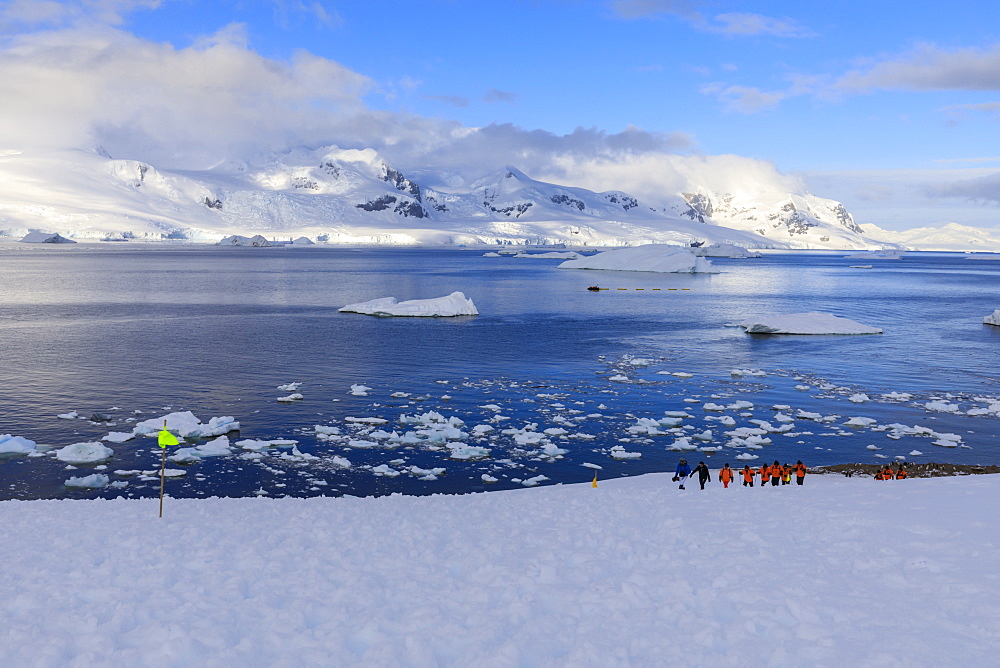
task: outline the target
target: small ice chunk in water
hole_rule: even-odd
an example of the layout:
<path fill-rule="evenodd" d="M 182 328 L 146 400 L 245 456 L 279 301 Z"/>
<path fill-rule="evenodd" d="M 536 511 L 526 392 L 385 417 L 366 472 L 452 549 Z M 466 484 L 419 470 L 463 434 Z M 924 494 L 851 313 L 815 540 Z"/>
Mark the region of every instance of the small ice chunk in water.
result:
<path fill-rule="evenodd" d="M 63 483 L 67 487 L 90 488 L 99 488 L 107 486 L 110 481 L 109 476 L 100 473 L 96 473 L 87 476 L 79 477 L 72 477 Z"/>
<path fill-rule="evenodd" d="M 354 396 L 368 396 L 368 392 L 372 390 L 373 388 L 365 386 L 361 384 L 352 384 L 351 387 L 350 394 Z"/>
<path fill-rule="evenodd" d="M 86 442 L 69 445 L 54 452 L 57 459 L 70 464 L 87 463 L 102 461 L 110 458 L 113 454 L 113 450 L 105 446 L 99 442 Z"/>

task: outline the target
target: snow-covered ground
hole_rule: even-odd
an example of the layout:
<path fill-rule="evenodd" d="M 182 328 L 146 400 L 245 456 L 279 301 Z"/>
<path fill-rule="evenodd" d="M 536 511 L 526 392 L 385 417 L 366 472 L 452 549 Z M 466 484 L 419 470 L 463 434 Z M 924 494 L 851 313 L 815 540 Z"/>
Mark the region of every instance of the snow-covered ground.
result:
<path fill-rule="evenodd" d="M 591 488 L 588 469 L 580 469 L 584 484 L 456 496 L 354 498 L 166 500 L 163 519 L 158 519 L 156 500 L 5 501 L 0 504 L 2 638 L 0 666 L 36 666 L 587 665 L 700 665 L 839 666 L 994 665 L 1000 642 L 1000 540 L 992 529 L 994 509 L 1000 504 L 1000 477 L 978 476 L 890 481 L 809 475 L 804 486 L 724 489 L 714 478 L 706 490 L 679 491 L 666 473 L 605 481 Z"/>

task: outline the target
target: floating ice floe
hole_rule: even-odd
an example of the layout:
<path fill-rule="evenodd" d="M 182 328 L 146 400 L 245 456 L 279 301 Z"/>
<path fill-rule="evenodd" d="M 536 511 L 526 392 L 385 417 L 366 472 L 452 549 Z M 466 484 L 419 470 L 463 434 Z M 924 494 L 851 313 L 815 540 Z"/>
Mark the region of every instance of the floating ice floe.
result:
<path fill-rule="evenodd" d="M 195 462 L 207 457 L 231 455 L 233 451 L 230 446 L 230 442 L 227 436 L 223 435 L 211 441 L 205 443 L 198 446 L 181 448 L 168 457 L 171 461 L 178 462 Z"/>
<path fill-rule="evenodd" d="M 65 487 L 90 488 L 99 488 L 107 486 L 110 481 L 109 476 L 99 473 L 95 473 L 90 475 L 81 477 L 72 477 L 64 482 Z"/>
<path fill-rule="evenodd" d="M 689 249 L 696 255 L 702 257 L 713 257 L 739 259 L 754 258 L 758 258 L 762 257 L 761 253 L 728 243 L 716 243 L 706 246 L 696 247 Z"/>
<path fill-rule="evenodd" d="M 57 418 L 62 419 L 77 419 L 79 416 L 78 412 L 73 411 L 66 413 L 57 415 Z"/>
<path fill-rule="evenodd" d="M 983 322 L 985 324 L 997 326 L 1000 326 L 1000 308 L 991 314 L 984 317 Z"/>
<path fill-rule="evenodd" d="M 758 456 L 750 453 L 742 453 L 736 456 L 736 460 L 746 461 L 755 460 L 760 458 Z"/>
<path fill-rule="evenodd" d="M 848 421 L 844 423 L 845 426 L 866 428 L 874 424 L 878 421 L 872 418 L 862 417 L 851 417 Z"/>
<path fill-rule="evenodd" d="M 531 487 L 536 486 L 542 482 L 550 479 L 546 476 L 542 475 L 539 475 L 522 481 L 522 485 L 527 487 Z"/>
<path fill-rule="evenodd" d="M 421 317 L 446 317 L 472 315 L 479 314 L 472 300 L 465 297 L 464 293 L 456 291 L 444 297 L 429 299 L 411 300 L 400 302 L 394 297 L 387 297 L 349 305 L 340 308 L 339 312 L 350 312 L 376 316 Z"/>
<path fill-rule="evenodd" d="M 750 334 L 818 335 L 852 335 L 881 334 L 883 329 L 864 325 L 853 320 L 821 312 L 807 312 L 760 318 L 745 321 L 739 324 Z"/>
<path fill-rule="evenodd" d="M 138 423 L 133 427 L 133 433 L 138 436 L 156 435 L 163 427 L 165 420 L 167 429 L 185 439 L 194 438 L 210 438 L 222 435 L 240 429 L 240 423 L 231 416 L 212 417 L 208 423 L 202 423 L 191 411 L 184 411 L 170 414 Z"/>
<path fill-rule="evenodd" d="M 2 434 L 0 437 L 0 454 L 27 454 L 33 452 L 36 448 L 36 443 L 26 438 L 18 436 L 13 436 L 9 434 Z"/>
<path fill-rule="evenodd" d="M 913 394 L 902 392 L 896 392 L 895 391 L 881 395 L 882 398 L 889 401 L 899 401 L 899 402 L 912 400 Z"/>
<path fill-rule="evenodd" d="M 959 407 L 957 404 L 949 403 L 946 401 L 939 400 L 937 401 L 929 401 L 924 404 L 924 408 L 929 411 L 943 412 L 950 413 L 955 413 L 959 412 Z"/>
<path fill-rule="evenodd" d="M 641 458 L 641 453 L 637 452 L 629 452 L 625 450 L 624 446 L 616 445 L 611 448 L 609 453 L 612 458 L 617 459 L 634 459 Z"/>
<path fill-rule="evenodd" d="M 55 457 L 59 460 L 71 464 L 79 464 L 103 461 L 113 456 L 113 450 L 105 446 L 99 442 L 84 442 L 70 445 L 55 451 Z"/>
<path fill-rule="evenodd" d="M 244 450 L 259 451 L 271 447 L 289 447 L 297 445 L 298 441 L 290 439 L 273 439 L 269 440 L 255 439 L 243 439 L 234 443 L 234 445 Z"/>
<path fill-rule="evenodd" d="M 573 251 L 557 251 L 537 253 L 529 253 L 526 251 L 520 251 L 511 257 L 518 258 L 543 259 L 558 259 L 569 260 L 578 259 L 584 256 L 577 252 Z"/>
<path fill-rule="evenodd" d="M 301 400 L 305 397 L 300 393 L 293 393 L 283 397 L 278 397 L 276 400 L 280 402 L 290 403 L 296 401 Z"/>
<path fill-rule="evenodd" d="M 854 403 L 864 403 L 870 401 L 870 399 L 868 395 L 864 393 L 856 393 L 848 397 L 848 400 Z"/>
<path fill-rule="evenodd" d="M 730 371 L 731 375 L 735 377 L 749 376 L 758 377 L 765 377 L 767 373 L 759 369 L 751 369 L 735 368 Z"/>
<path fill-rule="evenodd" d="M 374 388 L 365 386 L 361 384 L 352 384 L 351 389 L 349 393 L 353 396 L 368 396 L 368 392 Z"/>
<path fill-rule="evenodd" d="M 288 384 L 279 385 L 276 389 L 280 391 L 293 392 L 297 391 L 303 383 L 299 382 L 286 383 Z"/>
<path fill-rule="evenodd" d="M 664 244 L 651 244 L 630 248 L 625 248 L 602 252 L 595 255 L 561 263 L 558 268 L 627 271 L 637 271 L 667 273 L 719 273 L 706 258 L 696 256 L 689 248 Z"/>

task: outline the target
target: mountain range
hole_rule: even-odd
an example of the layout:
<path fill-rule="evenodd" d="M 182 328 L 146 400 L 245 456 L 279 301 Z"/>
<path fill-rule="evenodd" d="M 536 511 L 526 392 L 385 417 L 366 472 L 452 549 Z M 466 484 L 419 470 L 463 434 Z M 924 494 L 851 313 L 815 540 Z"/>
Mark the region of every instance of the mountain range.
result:
<path fill-rule="evenodd" d="M 30 231 L 56 232 L 78 240 L 144 240 L 183 239 L 208 242 L 233 234 L 260 234 L 275 240 L 303 236 L 330 243 L 407 245 L 416 244 L 617 246 L 650 243 L 730 243 L 750 248 L 821 248 L 870 249 L 911 247 L 915 238 L 857 224 L 841 203 L 806 193 L 787 193 L 758 183 L 718 193 L 696 185 L 682 192 L 664 192 L 656 203 L 647 203 L 623 191 L 600 192 L 535 180 L 510 165 L 472 181 L 452 173 L 409 175 L 387 163 L 376 151 L 330 147 L 301 148 L 252 160 L 231 160 L 200 171 L 164 170 L 142 161 L 115 158 L 102 149 L 39 152 L 0 150 L 0 237 L 19 238 Z M 973 248 L 1000 248 L 1000 240 L 984 235 Z M 971 243 L 973 227 L 959 235 Z"/>

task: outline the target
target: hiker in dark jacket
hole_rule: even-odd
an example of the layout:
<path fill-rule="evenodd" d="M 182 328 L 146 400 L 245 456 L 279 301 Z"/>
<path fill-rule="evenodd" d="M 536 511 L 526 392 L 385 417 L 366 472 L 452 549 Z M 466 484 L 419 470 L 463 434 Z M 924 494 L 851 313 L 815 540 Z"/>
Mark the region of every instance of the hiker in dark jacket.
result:
<path fill-rule="evenodd" d="M 682 458 L 678 463 L 673 480 L 680 482 L 679 489 L 685 489 L 684 484 L 685 480 L 691 475 L 691 469 L 686 460 Z"/>
<path fill-rule="evenodd" d="M 691 475 L 693 477 L 697 472 L 701 489 L 703 490 L 707 481 L 710 479 L 710 473 L 706 464 L 702 461 L 694 470 Z"/>

